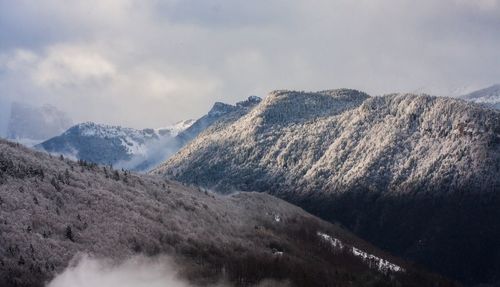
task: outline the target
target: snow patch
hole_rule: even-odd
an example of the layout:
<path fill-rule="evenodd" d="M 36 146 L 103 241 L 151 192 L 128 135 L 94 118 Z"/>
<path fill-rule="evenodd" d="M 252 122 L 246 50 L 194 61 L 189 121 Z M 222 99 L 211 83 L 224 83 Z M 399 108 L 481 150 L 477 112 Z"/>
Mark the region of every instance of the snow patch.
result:
<path fill-rule="evenodd" d="M 274 216 L 274 220 L 277 222 L 281 222 L 281 218 L 279 214 L 277 214 Z"/>
<path fill-rule="evenodd" d="M 361 250 L 355 247 L 351 247 L 347 249 L 347 250 L 354 255 L 362 258 L 364 262 L 368 264 L 371 268 L 375 268 L 384 273 L 391 272 L 404 272 L 405 270 L 401 267 L 388 261 L 384 259 L 368 253 Z M 317 235 L 323 240 L 327 242 L 336 249 L 343 250 L 347 248 L 342 242 L 342 241 L 327 234 L 321 232 L 317 232 Z"/>
<path fill-rule="evenodd" d="M 335 248 L 342 249 L 344 248 L 344 246 L 341 241 L 337 239 L 332 237 L 329 235 L 324 233 L 318 232 L 317 234 L 325 241 L 326 241 Z"/>

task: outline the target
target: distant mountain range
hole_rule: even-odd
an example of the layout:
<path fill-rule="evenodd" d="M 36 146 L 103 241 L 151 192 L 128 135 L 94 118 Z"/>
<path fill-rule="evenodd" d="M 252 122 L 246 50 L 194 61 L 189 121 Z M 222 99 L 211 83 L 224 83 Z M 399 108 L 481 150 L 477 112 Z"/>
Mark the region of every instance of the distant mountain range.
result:
<path fill-rule="evenodd" d="M 500 275 L 500 246 L 497 242 L 500 232 L 500 112 L 456 99 L 408 94 L 396 94 L 372 98 L 363 92 L 343 89 L 313 93 L 288 91 L 277 91 L 270 94 L 257 106 L 241 117 L 213 124 L 152 173 L 225 193 L 237 191 L 256 191 L 270 193 L 294 203 L 319 216 L 332 222 L 339 221 L 357 234 L 383 248 L 468 284 L 497 282 Z"/>
<path fill-rule="evenodd" d="M 36 148 L 54 154 L 61 154 L 76 159 L 80 159 L 104 165 L 112 165 L 116 167 L 139 171 L 146 171 L 162 163 L 184 145 L 213 124 L 223 119 L 226 121 L 232 118 L 238 119 L 262 100 L 254 95 L 245 100 L 233 105 L 216 102 L 208 114 L 197 120 L 182 121 L 172 126 L 158 129 L 146 129 L 142 130 L 91 123 L 86 123 L 75 125 L 60 135 L 38 144 Z"/>
<path fill-rule="evenodd" d="M 68 128 L 73 125 L 72 121 L 65 113 L 50 105 L 45 105 L 40 107 L 18 102 L 9 103 L 10 109 L 6 124 L 7 125 L 5 138 L 24 144 L 28 146 L 32 146 L 43 141 L 64 132 Z"/>
<path fill-rule="evenodd" d="M 497 84 L 484 89 L 479 90 L 468 94 L 461 97 L 463 99 L 477 103 L 481 104 L 498 109 L 500 109 L 500 84 Z"/>
<path fill-rule="evenodd" d="M 129 128 L 91 123 L 92 122 L 75 125 L 60 135 L 50 139 L 36 146 L 36 148 L 41 149 L 54 154 L 62 154 L 68 157 L 92 162 L 105 165 L 114 165 L 118 167 L 136 170 L 140 170 L 147 169 L 150 164 L 158 163 L 166 159 L 169 149 L 176 150 L 176 145 L 175 136 L 191 125 L 195 121 L 189 120 L 188 121 L 180 122 L 173 126 L 159 129 L 148 129 L 140 130 Z M 158 151 L 158 146 L 162 146 L 162 152 Z M 150 160 L 151 157 L 155 157 L 155 161 Z"/>
<path fill-rule="evenodd" d="M 455 286 L 451 281 L 416 269 L 409 264 L 381 251 L 339 227 L 325 222 L 290 204 L 266 194 L 244 193 L 222 196 L 157 177 L 124 172 L 82 161 L 76 162 L 30 150 L 17 144 L 0 140 L 0 287 L 42 287 L 69 266 L 74 266 L 73 258 L 86 254 L 118 262 L 138 254 L 161 259 L 161 255 L 172 255 L 180 265 L 176 274 L 197 286 L 217 286 L 222 282 L 227 286 L 254 286 L 264 280 L 264 286 Z M 86 132 L 101 133 L 94 128 Z M 116 130 L 112 136 L 123 131 Z"/>

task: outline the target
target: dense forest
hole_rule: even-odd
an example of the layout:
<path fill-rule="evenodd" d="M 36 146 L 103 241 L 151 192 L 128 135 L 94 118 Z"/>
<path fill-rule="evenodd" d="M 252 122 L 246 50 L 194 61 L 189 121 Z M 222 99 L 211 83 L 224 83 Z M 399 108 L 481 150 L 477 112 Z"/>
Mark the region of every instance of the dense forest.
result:
<path fill-rule="evenodd" d="M 493 283 L 499 281 L 500 245 L 495 243 L 500 234 L 500 225 L 496 222 L 500 214 L 500 111 L 460 100 L 422 95 L 400 94 L 372 97 L 356 90 L 335 90 L 315 93 L 287 91 L 274 91 L 257 107 L 235 122 L 223 123 L 204 132 L 154 172 L 169 178 L 210 188 L 222 193 L 237 191 L 256 191 L 270 193 L 304 208 L 314 214 L 332 222 L 339 222 L 358 235 L 385 249 L 466 283 Z"/>
<path fill-rule="evenodd" d="M 119 261 L 138 254 L 149 256 L 170 255 L 183 267 L 179 275 L 196 285 L 205 286 L 224 280 L 236 286 L 251 286 L 268 278 L 294 286 L 455 286 L 452 282 L 414 267 L 410 264 L 379 250 L 336 225 L 318 219 L 299 208 L 269 195 L 257 193 L 239 193 L 228 196 L 218 195 L 199 188 L 187 186 L 157 177 L 142 175 L 82 161 L 77 162 L 32 151 L 17 144 L 0 141 L 0 286 L 42 286 L 66 268 L 73 257 L 83 253 Z M 400 267 L 393 269 L 381 268 L 381 263 Z M 332 244 L 333 238 L 342 243 L 342 247 Z"/>

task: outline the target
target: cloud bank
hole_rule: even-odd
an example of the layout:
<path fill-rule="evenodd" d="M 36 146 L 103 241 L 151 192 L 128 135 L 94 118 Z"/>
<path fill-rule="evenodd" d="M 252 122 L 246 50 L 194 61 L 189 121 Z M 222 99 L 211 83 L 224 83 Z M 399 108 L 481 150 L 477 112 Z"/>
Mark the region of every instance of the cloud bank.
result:
<path fill-rule="evenodd" d="M 50 282 L 46 287 L 107 287 L 111 286 L 130 287 L 187 287 L 191 285 L 177 278 L 177 272 L 168 258 L 149 259 L 140 257 L 135 257 L 120 264 L 114 264 L 110 261 L 94 259 L 85 255 Z"/>
<path fill-rule="evenodd" d="M 185 118 L 195 118 L 205 113 L 214 101 L 235 102 L 251 94 L 262 95 L 273 89 L 317 90 L 342 87 L 361 89 L 373 94 L 401 91 L 431 90 L 445 95 L 464 87 L 478 88 L 500 81 L 500 68 L 497 63 L 500 56 L 500 0 L 425 0 L 421 1 L 401 0 L 313 0 L 272 1 L 216 0 L 201 1 L 181 0 L 105 0 L 94 3 L 83 1 L 46 0 L 42 3 L 34 0 L 0 1 L 0 96 L 5 101 L 14 99 L 38 103 L 50 103 L 71 114 L 75 121 L 95 121 L 141 128 L 162 126 Z"/>
<path fill-rule="evenodd" d="M 48 287 L 108 287 L 112 286 L 127 287 L 192 287 L 196 286 L 183 279 L 179 278 L 180 267 L 175 264 L 171 258 L 163 256 L 152 258 L 140 256 L 135 256 L 119 263 L 106 259 L 99 259 L 86 255 L 81 255 L 76 257 L 65 270 L 45 286 Z M 254 287 L 286 287 L 290 285 L 286 282 L 281 282 L 270 280 L 264 280 Z M 218 283 L 210 287 L 231 287 L 232 285 L 225 283 Z"/>

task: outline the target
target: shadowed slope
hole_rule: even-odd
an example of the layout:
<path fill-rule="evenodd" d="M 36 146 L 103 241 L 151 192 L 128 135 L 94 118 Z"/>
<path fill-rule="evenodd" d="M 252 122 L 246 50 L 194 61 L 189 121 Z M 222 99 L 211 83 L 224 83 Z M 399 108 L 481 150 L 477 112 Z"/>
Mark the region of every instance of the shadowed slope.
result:
<path fill-rule="evenodd" d="M 327 92 L 312 93 L 281 91 L 272 93 L 258 106 L 248 114 L 232 124 L 207 131 L 157 169 L 154 173 L 224 192 L 235 190 L 268 192 L 304 207 L 310 212 L 332 221 L 338 220 L 360 235 L 383 247 L 467 282 L 482 282 L 494 280 L 500 275 L 499 260 L 500 248 L 494 242 L 500 235 L 500 228 L 493 218 L 499 218 L 500 168 L 500 112 L 459 100 L 422 95 L 398 94 L 371 98 L 359 92 L 350 90 L 336 90 Z M 471 246 L 484 246 L 479 251 Z"/>

